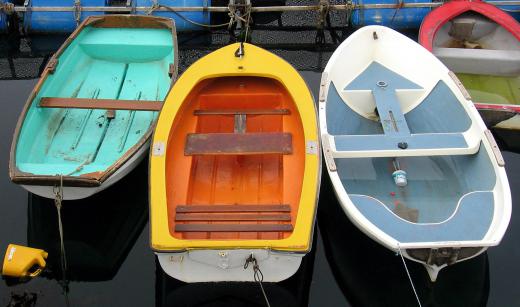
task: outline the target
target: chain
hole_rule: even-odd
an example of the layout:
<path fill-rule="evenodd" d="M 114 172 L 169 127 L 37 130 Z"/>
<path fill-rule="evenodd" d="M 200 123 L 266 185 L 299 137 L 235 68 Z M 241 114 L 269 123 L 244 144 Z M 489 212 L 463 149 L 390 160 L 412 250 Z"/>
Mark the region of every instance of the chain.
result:
<path fill-rule="evenodd" d="M 254 281 L 258 283 L 260 287 L 266 303 L 267 307 L 271 307 L 269 300 L 265 291 L 262 283 L 264 278 L 256 259 L 253 254 L 252 252 L 251 255 L 247 258 L 245 263 L 244 265 L 244 269 L 248 269 L 249 263 L 253 264 L 254 277 Z"/>
<path fill-rule="evenodd" d="M 416 298 L 419 307 L 422 307 L 419 297 L 417 293 L 412 279 L 408 269 L 404 258 L 399 244 L 398 245 L 398 253 L 400 256 L 406 272 L 410 282 L 412 288 Z"/>

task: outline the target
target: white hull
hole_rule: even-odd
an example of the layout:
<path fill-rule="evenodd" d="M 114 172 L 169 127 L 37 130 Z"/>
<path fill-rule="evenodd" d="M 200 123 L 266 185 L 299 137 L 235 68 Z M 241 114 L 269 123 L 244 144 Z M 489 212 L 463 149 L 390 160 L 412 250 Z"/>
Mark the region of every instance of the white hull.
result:
<path fill-rule="evenodd" d="M 464 94 L 463 89 L 449 71 L 431 54 L 414 42 L 390 29 L 378 26 L 369 26 L 357 31 L 341 44 L 332 56 L 324 71 L 321 82 L 319 107 L 323 149 L 328 172 L 338 200 L 347 217 L 365 234 L 383 246 L 425 266 L 432 281 L 436 280 L 438 272 L 446 266 L 475 257 L 491 246 L 498 246 L 508 226 L 511 213 L 511 196 L 507 178 L 500 153 L 473 104 Z M 378 140 L 387 140 L 381 132 L 362 132 L 358 135 L 356 129 L 373 119 L 377 101 L 383 101 L 372 94 L 372 87 L 351 86 L 360 80 L 368 80 L 388 92 L 386 79 L 396 83 L 400 82 L 389 74 L 382 76 L 380 72 L 386 73 L 384 69 L 416 84 L 417 88 L 395 88 L 395 96 L 398 104 L 391 114 L 405 114 L 415 109 L 428 98 L 440 82 L 460 105 L 459 109 L 470 119 L 466 127 L 445 131 L 462 134 L 467 145 L 445 149 L 420 147 L 411 148 L 378 146 L 378 142 L 368 143 L 368 137 L 381 136 Z M 428 193 L 428 189 L 411 191 L 417 186 L 390 186 L 376 170 L 385 169 L 371 159 L 392 159 L 410 162 L 407 167 L 410 181 L 420 183 L 433 178 L 440 167 L 436 166 L 435 171 L 425 170 L 425 163 L 414 165 L 412 160 L 428 162 L 429 157 L 473 157 L 479 153 L 488 160 L 486 167 L 478 174 L 493 179 L 484 187 L 467 185 L 467 191 L 457 190 L 460 194 L 451 201 L 452 206 L 440 220 L 429 219 L 429 202 L 424 198 L 413 199 L 413 192 Z M 466 217 L 477 211 L 483 217 L 483 211 L 467 210 L 469 214 L 457 220 L 455 215 L 464 213 L 464 197 L 478 194 L 482 191 L 493 194 L 486 218 L 487 224 L 467 222 Z M 401 191 L 410 191 L 404 203 L 420 205 L 425 219 L 419 222 L 415 218 L 398 216 L 397 206 L 403 203 L 390 201 L 397 200 Z M 341 125 L 347 121 L 336 116 L 337 110 L 341 110 L 359 125 Z M 474 164 L 453 177 L 455 182 L 478 167 Z M 379 74 L 370 75 L 366 73 L 374 62 L 384 66 L 382 70 L 370 70 Z M 327 108 L 330 101 L 340 102 L 332 105 L 336 108 L 328 120 Z M 419 131 L 434 133 L 438 123 Z M 441 182 L 455 173 L 444 172 L 437 182 Z M 477 235 L 466 235 L 479 226 L 483 227 Z M 429 119 L 424 116 L 424 121 L 417 120 L 412 125 L 418 127 Z M 369 191 L 365 188 L 367 183 L 380 184 Z M 387 194 L 377 194 L 378 188 L 395 192 Z M 394 204 L 396 208 L 389 208 L 379 199 L 384 199 L 387 204 Z M 365 186 L 357 185 L 357 181 L 366 180 Z M 442 134 L 429 142 L 439 142 Z M 406 120 L 394 121 L 396 127 Z M 361 128 L 371 131 L 368 124 Z M 422 174 L 414 178 L 409 173 Z M 454 228 L 444 228 L 449 222 Z M 471 201 L 465 204 L 473 205 L 478 202 Z M 392 178 L 392 172 L 388 172 L 387 178 Z M 465 184 L 476 178 L 467 178 Z M 405 134 L 397 134 L 401 138 L 406 138 Z M 357 144 L 360 136 L 366 137 Z M 381 104 L 382 110 L 387 105 Z"/>
<path fill-rule="evenodd" d="M 99 186 L 95 187 L 73 187 L 63 186 L 63 200 L 76 200 L 86 198 L 95 194 L 109 187 L 120 180 L 135 168 L 143 159 L 148 151 L 150 142 L 148 141 L 127 161 L 103 183 Z M 55 198 L 54 190 L 54 186 L 26 185 L 22 185 L 23 188 L 32 193 L 42 197 L 53 199 Z"/>
<path fill-rule="evenodd" d="M 300 266 L 304 254 L 277 252 L 259 249 L 237 249 L 235 250 L 195 250 L 177 253 L 156 253 L 160 264 L 165 273 L 174 278 L 188 283 L 199 282 L 216 282 L 229 281 L 254 282 L 254 277 L 253 264 L 250 262 L 245 270 L 244 266 L 247 260 L 252 254 L 256 260 L 264 278 L 263 282 L 280 282 L 290 277 L 295 274 Z"/>

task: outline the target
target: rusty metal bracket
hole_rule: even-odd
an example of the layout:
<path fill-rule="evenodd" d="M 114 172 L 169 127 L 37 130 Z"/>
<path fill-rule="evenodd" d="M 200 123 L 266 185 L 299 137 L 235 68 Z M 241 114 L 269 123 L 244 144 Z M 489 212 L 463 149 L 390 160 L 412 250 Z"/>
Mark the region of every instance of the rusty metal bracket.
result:
<path fill-rule="evenodd" d="M 53 55 L 49 60 L 46 66 L 46 68 L 50 74 L 54 73 L 56 68 L 58 64 L 58 61 Z"/>
<path fill-rule="evenodd" d="M 308 154 L 317 155 L 318 153 L 319 148 L 318 146 L 318 142 L 313 140 L 310 140 L 306 142 L 306 153 Z"/>
<path fill-rule="evenodd" d="M 169 65 L 169 69 L 168 74 L 171 79 L 174 76 L 175 72 L 175 65 L 174 63 L 170 63 Z"/>
<path fill-rule="evenodd" d="M 327 95 L 326 91 L 326 87 L 328 78 L 328 74 L 327 72 L 323 72 L 320 84 L 319 103 L 324 103 L 326 99 Z"/>
<path fill-rule="evenodd" d="M 326 163 L 330 171 L 333 172 L 337 171 L 337 168 L 333 157 L 330 148 L 326 148 L 324 152 L 324 156 L 326 161 Z"/>
<path fill-rule="evenodd" d="M 500 150 L 493 136 L 491 131 L 488 129 L 487 128 L 484 132 L 484 133 L 490 144 L 495 157 L 498 165 L 502 167 L 505 166 L 505 160 L 504 160 Z"/>

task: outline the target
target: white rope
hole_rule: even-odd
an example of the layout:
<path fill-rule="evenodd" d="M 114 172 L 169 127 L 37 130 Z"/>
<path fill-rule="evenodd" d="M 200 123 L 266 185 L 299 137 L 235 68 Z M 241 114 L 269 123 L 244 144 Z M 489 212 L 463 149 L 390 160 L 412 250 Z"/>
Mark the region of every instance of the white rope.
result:
<path fill-rule="evenodd" d="M 66 306 L 69 306 L 70 304 L 68 296 L 68 284 L 66 275 L 67 267 L 67 263 L 64 242 L 64 238 L 62 220 L 61 214 L 63 195 L 63 175 L 59 175 L 59 179 L 60 181 L 59 185 L 54 186 L 55 201 L 55 205 L 57 210 L 59 231 L 60 238 L 61 258 L 62 280 L 62 284 L 64 291 L 66 303 Z"/>
<path fill-rule="evenodd" d="M 404 258 L 401 251 L 399 243 L 398 244 L 398 253 L 400 256 L 405 269 L 409 280 L 414 293 L 419 307 L 422 307 L 419 297 L 417 293 L 412 279 L 408 269 Z"/>

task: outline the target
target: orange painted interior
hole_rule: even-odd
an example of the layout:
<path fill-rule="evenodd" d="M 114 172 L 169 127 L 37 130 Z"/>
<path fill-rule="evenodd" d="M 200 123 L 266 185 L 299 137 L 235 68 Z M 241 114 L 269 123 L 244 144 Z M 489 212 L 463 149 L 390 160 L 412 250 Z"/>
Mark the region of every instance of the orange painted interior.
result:
<path fill-rule="evenodd" d="M 197 85 L 186 99 L 175 118 L 169 137 L 166 155 L 166 176 L 169 228 L 172 236 L 181 239 L 238 239 L 242 240 L 261 239 L 283 239 L 289 237 L 292 232 L 175 232 L 175 223 L 194 223 L 175 221 L 176 207 L 180 205 L 220 205 L 287 204 L 291 206 L 291 223 L 294 227 L 297 216 L 302 186 L 305 161 L 305 145 L 302 122 L 296 105 L 282 84 L 275 80 L 261 77 L 221 77 L 202 81 Z M 287 155 L 277 154 L 249 155 L 203 155 L 185 156 L 184 151 L 187 133 L 234 133 L 234 116 L 224 115 L 215 115 L 195 116 L 194 111 L 199 109 L 203 110 L 220 109 L 290 109 L 290 115 L 247 115 L 246 132 L 282 132 L 291 133 L 293 152 Z M 233 224 L 261 223 L 272 224 L 272 221 L 232 221 Z M 205 223 L 231 223 L 225 222 L 206 221 Z M 276 220 L 276 223 L 290 223 Z"/>

